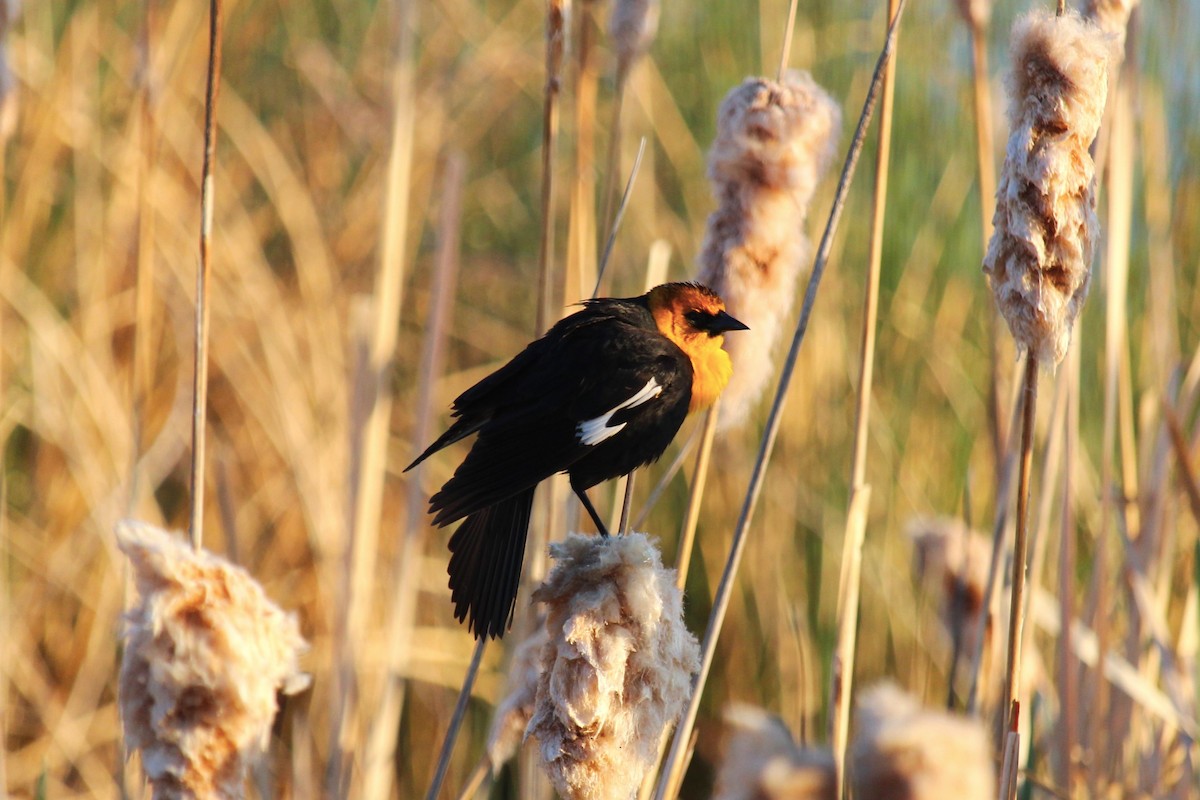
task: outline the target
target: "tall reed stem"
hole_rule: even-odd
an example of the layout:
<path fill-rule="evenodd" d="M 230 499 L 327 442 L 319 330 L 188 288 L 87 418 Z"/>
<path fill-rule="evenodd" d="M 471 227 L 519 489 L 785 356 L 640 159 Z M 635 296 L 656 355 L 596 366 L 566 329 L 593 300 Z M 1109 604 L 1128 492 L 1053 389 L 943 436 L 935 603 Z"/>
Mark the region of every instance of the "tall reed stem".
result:
<path fill-rule="evenodd" d="M 1024 393 L 1020 465 L 1018 484 L 1016 530 L 1014 546 L 1006 673 L 1005 678 L 1004 707 L 1008 710 L 1004 730 L 1016 731 L 1015 719 L 1019 711 L 1019 694 L 1021 662 L 1021 646 L 1024 615 L 1028 550 L 1028 507 L 1032 451 L 1033 428 L 1035 423 L 1038 379 L 1038 361 L 1036 351 L 1030 350 L 1027 357 L 1023 388 Z"/>
<path fill-rule="evenodd" d="M 204 151 L 201 178 L 201 222 L 199 240 L 199 266 L 196 277 L 194 345 L 192 453 L 190 475 L 191 508 L 189 529 L 192 546 L 199 551 L 202 542 L 204 505 L 205 439 L 208 381 L 208 340 L 210 319 L 209 286 L 214 200 L 214 182 L 213 173 L 216 141 L 216 107 L 220 83 L 221 55 L 221 0 L 210 0 L 209 7 L 208 67 L 206 77 L 204 134 Z"/>
<path fill-rule="evenodd" d="M 443 740 L 434 776 L 426 796 L 426 800 L 437 800 L 448 769 L 455 742 L 465 716 L 468 703 L 487 642 L 487 636 L 482 636 L 477 640 L 472 658 L 463 682 L 457 702 L 447 731 Z"/>
<path fill-rule="evenodd" d="M 838 632 L 831 671 L 830 702 L 830 733 L 835 765 L 835 796 L 841 798 L 845 793 L 845 758 L 849 724 L 861 583 L 862 550 L 869 507 L 870 488 L 866 483 L 866 462 L 878 308 L 878 300 L 888 183 L 896 58 L 892 57 L 885 66 L 880 109 L 879 138 L 875 168 L 875 190 L 873 202 L 867 278 L 865 290 L 856 410 L 855 441 L 851 472 L 851 492 L 843 542 L 843 552 L 838 594 Z M 898 0 L 887 0 L 888 22 L 896 16 Z"/>
<path fill-rule="evenodd" d="M 779 383 L 733 537 L 731 549 L 717 591 L 702 647 L 700 671 L 695 678 L 692 696 L 675 733 L 667 762 L 664 767 L 656 793 L 658 800 L 675 796 L 685 768 L 685 757 L 698 710 L 700 698 L 711 667 L 716 645 L 732 593 L 733 584 L 745 546 L 747 533 L 765 478 L 765 473 L 782 421 L 782 411 L 815 302 L 817 292 L 832 249 L 832 242 L 863 145 L 867 126 L 880 92 L 885 67 L 892 55 L 896 32 L 908 0 L 901 0 L 876 65 L 856 130 L 845 161 L 829 217 L 815 257 L 800 316 L 782 371 Z"/>

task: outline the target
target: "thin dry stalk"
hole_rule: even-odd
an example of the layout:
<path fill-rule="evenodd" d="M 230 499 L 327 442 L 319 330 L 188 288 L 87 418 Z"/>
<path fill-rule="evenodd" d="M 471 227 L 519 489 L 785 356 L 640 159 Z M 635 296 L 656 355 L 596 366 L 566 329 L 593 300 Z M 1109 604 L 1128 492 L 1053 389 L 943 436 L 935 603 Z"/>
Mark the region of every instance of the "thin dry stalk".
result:
<path fill-rule="evenodd" d="M 784 38 L 781 49 L 779 65 L 776 77 L 776 81 L 782 81 L 787 69 L 787 66 L 790 61 L 790 53 L 792 45 L 794 30 L 798 4 L 798 0 L 790 0 L 787 21 L 784 34 Z"/>
<path fill-rule="evenodd" d="M 1006 455 L 998 478 L 996 509 L 992 533 L 992 551 L 989 564 L 987 581 L 983 599 L 983 624 L 975 649 L 971 655 L 970 686 L 966 707 L 967 713 L 975 713 L 980 706 L 981 698 L 987 696 L 986 673 L 983 662 L 987 643 L 990 639 L 994 613 L 998 601 L 1000 565 L 1005 552 L 1010 506 L 1008 499 L 1016 467 L 1017 450 L 1014 439 L 1020 429 L 1018 423 L 1023 411 L 1023 392 L 1013 398 L 1008 440 L 1004 451 Z"/>
<path fill-rule="evenodd" d="M 656 791 L 658 800 L 676 796 L 686 763 L 685 756 L 695 722 L 700 700 L 732 593 L 733 583 L 745 548 L 747 532 L 764 482 L 766 469 L 782 422 L 782 411 L 819 288 L 832 248 L 832 242 L 865 138 L 866 130 L 881 88 L 884 69 L 892 54 L 897 29 L 908 0 L 901 0 L 875 67 L 862 110 L 843 168 L 830 213 L 816 256 L 796 329 L 782 371 L 779 383 L 733 537 L 732 545 L 715 597 L 702 648 L 700 669 L 694 680 L 691 699 L 674 735 L 671 750 Z"/>
<path fill-rule="evenodd" d="M 426 795 L 426 800 L 437 800 L 452 756 L 454 744 L 466 714 L 467 705 L 477 676 L 488 637 L 480 637 L 476 643 L 472 659 L 468 667 L 450 723 L 443 740 L 433 779 Z"/>
<path fill-rule="evenodd" d="M 1058 664 L 1057 685 L 1061 708 L 1057 741 L 1059 752 L 1060 774 L 1056 777 L 1059 784 L 1066 787 L 1069 796 L 1077 796 L 1082 787 L 1075 752 L 1080 740 L 1078 726 L 1078 690 L 1077 673 L 1072 654 L 1073 646 L 1071 624 L 1074 618 L 1072 586 L 1075 580 L 1075 508 L 1074 487 L 1078 456 L 1077 445 L 1079 418 L 1079 348 L 1068 354 L 1067 412 L 1063 419 L 1064 463 L 1062 481 L 1062 510 L 1058 575 L 1058 592 L 1061 632 L 1058 638 Z"/>
<path fill-rule="evenodd" d="M 413 128 L 415 117 L 414 67 L 415 5 L 411 0 L 399 0 L 394 6 L 396 41 L 392 73 L 392 132 L 382 217 L 384 221 L 383 239 L 370 318 L 372 327 L 366 355 L 366 422 L 358 432 L 357 462 L 350 465 L 351 514 L 348 527 L 351 536 L 346 548 L 346 595 L 336 652 L 340 654 L 340 686 L 329 695 L 333 704 L 327 789 L 335 795 L 344 784 L 347 756 L 358 745 L 345 726 L 356 717 L 357 692 L 353 680 L 362 642 L 354 637 L 365 628 L 364 621 L 373 591 L 382 493 L 387 464 L 387 431 L 392 409 L 391 381 L 387 380 L 394 355 L 402 298 L 413 149 Z"/>
<path fill-rule="evenodd" d="M 413 644 L 413 630 L 420 584 L 420 568 L 428 531 L 423 522 L 425 506 L 421 464 L 409 478 L 402 546 L 397 554 L 393 572 L 396 578 L 387 636 L 388 667 L 382 697 L 374 713 L 363 760 L 364 779 L 362 796 L 366 798 L 389 798 L 395 772 L 393 762 L 400 720 L 405 698 L 405 686 Z M 415 421 L 411 441 L 422 442 L 430 440 L 436 408 L 434 389 L 442 372 L 457 282 L 459 262 L 458 255 L 463 186 L 466 174 L 466 162 L 463 153 L 453 152 L 446 161 L 431 292 L 430 309 L 418 373 Z"/>
<path fill-rule="evenodd" d="M 535 334 L 539 336 L 550 326 L 552 270 L 555 236 L 555 198 L 554 161 L 559 128 L 561 77 L 565 37 L 565 0 L 548 0 L 546 10 L 545 34 L 546 38 L 545 77 L 541 154 L 542 181 L 541 186 L 541 224 L 539 246 L 539 273 L 537 315 Z"/>
<path fill-rule="evenodd" d="M 567 276 L 564 287 L 564 305 L 583 297 L 587 287 L 595 286 L 597 265 L 595 197 L 595 137 L 598 76 L 596 53 L 597 24 L 595 18 L 596 0 L 585 0 L 577 6 L 575 16 L 578 39 L 575 82 L 575 158 L 568 239 Z"/>
<path fill-rule="evenodd" d="M 221 53 L 221 0 L 209 0 L 208 66 L 206 76 L 204 138 L 204 151 L 201 175 L 201 222 L 199 238 L 199 265 L 196 275 L 194 346 L 192 452 L 190 476 L 191 507 L 189 533 L 193 547 L 199 552 L 203 533 L 205 453 L 208 381 L 208 339 L 210 319 L 209 282 L 214 202 L 214 183 L 213 172 L 216 142 L 216 106 L 220 83 Z"/>
<path fill-rule="evenodd" d="M 660 8 L 658 0 L 615 0 L 611 7 L 609 30 L 617 60 L 611 122 L 609 136 L 607 166 L 602 196 L 604 205 L 601 230 L 608 230 L 614 227 L 612 214 L 616 183 L 619 175 L 622 137 L 622 113 L 629 76 L 635 64 L 648 49 L 657 31 Z"/>
<path fill-rule="evenodd" d="M 143 446 L 146 406 L 153 380 L 152 326 L 153 322 L 154 246 L 156 212 L 149 195 L 151 179 L 157 159 L 157 129 L 155 123 L 155 109 L 156 101 L 150 45 L 151 29 L 153 25 L 153 2 L 145 0 L 138 42 L 139 83 L 137 100 L 139 125 L 139 155 L 137 182 L 137 237 L 135 295 L 134 353 L 131 381 L 133 408 L 129 496 L 126 512 L 132 513 L 139 491 L 139 471 L 137 467 Z"/>
<path fill-rule="evenodd" d="M 698 526 L 700 509 L 706 485 L 709 466 L 717 427 L 719 398 L 706 413 L 694 470 L 692 485 L 682 527 L 676 560 L 677 579 L 676 584 L 681 591 L 685 588 L 696 532 Z"/>
<path fill-rule="evenodd" d="M 991 8 L 989 0 L 967 0 L 959 3 L 967 24 L 971 46 L 972 88 L 976 150 L 976 159 L 980 201 L 982 246 L 985 253 L 992 234 L 992 220 L 996 187 L 994 156 L 993 117 L 987 34 Z M 1001 368 L 999 320 L 994 305 L 988 303 L 988 320 L 989 352 L 988 422 L 992 440 L 994 466 L 997 483 L 1004 459 L 1004 445 L 1007 435 L 1003 427 L 1004 419 L 1001 401 L 1002 393 L 1000 374 Z"/>
<path fill-rule="evenodd" d="M 856 409 L 854 446 L 851 471 L 851 493 L 843 543 L 842 567 L 838 593 L 838 631 L 831 672 L 830 705 L 830 739 L 833 749 L 838 798 L 843 796 L 845 784 L 845 762 L 853 682 L 861 577 L 862 552 L 870 494 L 865 478 L 876 337 L 878 300 L 888 183 L 896 60 L 895 56 L 885 65 L 879 121 L 879 139 L 875 165 L 874 188 L 867 280 L 865 289 Z M 897 10 L 897 0 L 888 0 L 887 20 L 894 20 Z"/>
<path fill-rule="evenodd" d="M 1022 632 L 1024 622 L 1025 592 L 1028 552 L 1028 507 L 1032 452 L 1033 427 L 1035 422 L 1038 380 L 1038 360 L 1036 352 L 1031 350 L 1027 357 L 1023 388 L 1024 399 L 1023 404 L 1020 467 L 1017 491 L 1016 531 L 1014 542 L 1009 618 L 1007 659 L 1005 677 L 1004 708 L 1011 710 L 1006 720 L 1005 730 L 1016 731 L 1017 694 L 1020 681 Z"/>

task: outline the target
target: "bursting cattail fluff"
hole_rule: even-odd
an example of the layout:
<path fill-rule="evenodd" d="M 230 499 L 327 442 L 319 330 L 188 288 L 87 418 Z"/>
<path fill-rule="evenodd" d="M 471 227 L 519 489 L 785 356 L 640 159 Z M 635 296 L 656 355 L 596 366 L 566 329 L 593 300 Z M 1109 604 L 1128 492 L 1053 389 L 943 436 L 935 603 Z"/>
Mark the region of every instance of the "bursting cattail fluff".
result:
<path fill-rule="evenodd" d="M 1014 24 L 1011 49 L 1013 72 L 1009 79 L 1011 133 L 997 193 L 993 233 L 984 262 L 995 301 L 1019 347 L 1031 351 L 1043 365 L 1057 365 L 1066 353 L 1075 319 L 1085 299 L 1090 281 L 1090 264 L 1098 232 L 1095 210 L 1095 166 L 1088 150 L 1099 128 L 1107 92 L 1107 70 L 1112 51 L 1112 38 L 1072 12 L 1058 18 L 1051 12 L 1039 10 L 1025 15 Z"/>
<path fill-rule="evenodd" d="M 182 538 L 147 524 L 126 520 L 117 526 L 118 545 L 131 561 L 140 601 L 126 616 L 125 646 L 120 673 L 119 702 L 127 747 L 141 751 L 142 763 L 156 800 L 180 798 L 241 798 L 245 770 L 253 753 L 265 747 L 276 712 L 276 690 L 292 693 L 307 686 L 307 677 L 299 670 L 298 657 L 307 648 L 295 619 L 269 600 L 258 583 L 245 571 L 208 552 L 195 552 Z"/>
<path fill-rule="evenodd" d="M 751 329 L 725 341 L 737 377 L 724 392 L 721 404 L 722 427 L 740 422 L 760 397 L 772 373 L 772 351 L 792 307 L 798 275 L 811 247 L 803 229 L 810 201 L 833 156 L 841 125 L 840 108 L 806 71 L 789 71 L 780 83 L 763 78 L 749 78 L 725 96 L 718 113 L 717 133 L 709 158 L 709 174 L 718 206 L 708 219 L 697 279 L 715 289 L 725 300 L 729 313 L 746 323 Z"/>
<path fill-rule="evenodd" d="M 885 683 L 864 692 L 857 706 L 855 739 L 850 752 L 850 773 L 854 797 L 875 800 L 958 800 L 995 797 L 994 777 L 988 737 L 979 720 L 921 708 L 916 700 L 892 684 Z"/>
<path fill-rule="evenodd" d="M 548 641 L 542 652 L 542 668 L 528 733 L 538 738 L 542 762 L 556 790 L 567 800 L 627 800 L 636 793 L 646 770 L 655 763 L 660 736 L 675 720 L 690 692 L 691 675 L 699 668 L 699 644 L 682 622 L 682 594 L 674 584 L 674 571 L 663 568 L 659 552 L 644 533 L 605 538 L 573 534 L 549 548 L 556 565 L 534 594 L 534 600 L 546 604 Z"/>
<path fill-rule="evenodd" d="M 776 716 L 751 706 L 735 705 L 726 711 L 725 720 L 732 729 L 724 759 L 718 774 L 714 800 L 834 800 L 836 793 L 835 767 L 832 754 L 824 750 L 799 749 L 783 721 Z"/>

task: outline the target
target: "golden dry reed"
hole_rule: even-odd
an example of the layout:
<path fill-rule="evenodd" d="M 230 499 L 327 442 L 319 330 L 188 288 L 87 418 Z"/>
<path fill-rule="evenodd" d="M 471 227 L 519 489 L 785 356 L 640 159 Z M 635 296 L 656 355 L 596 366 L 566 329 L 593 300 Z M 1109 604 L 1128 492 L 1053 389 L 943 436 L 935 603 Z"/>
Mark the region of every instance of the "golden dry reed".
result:
<path fill-rule="evenodd" d="M 714 800 L 834 800 L 836 789 L 833 755 L 827 750 L 803 749 L 798 747 L 781 719 L 760 709 L 743 705 L 734 705 L 726 711 L 725 721 L 732 729 L 717 779 Z"/>
<path fill-rule="evenodd" d="M 764 78 L 749 78 L 727 94 L 719 108 L 717 134 L 709 156 L 709 175 L 719 207 L 709 217 L 696 278 L 724 296 L 729 312 L 751 328 L 740 337 L 729 337 L 726 343 L 737 377 L 723 394 L 720 410 L 722 428 L 741 422 L 761 396 L 773 372 L 772 352 L 792 308 L 797 277 L 811 246 L 804 230 L 809 204 L 833 157 L 841 127 L 840 107 L 805 71 L 788 71 L 780 83 Z"/>
<path fill-rule="evenodd" d="M 656 761 L 660 735 L 674 722 L 689 695 L 691 679 L 699 665 L 699 646 L 682 621 L 682 594 L 675 584 L 674 571 L 663 568 L 659 551 L 645 534 L 634 533 L 606 538 L 573 533 L 549 549 L 555 565 L 533 598 L 546 605 L 548 641 L 543 649 L 535 706 L 527 731 L 538 739 L 542 763 L 556 790 L 567 800 L 626 800 L 636 794 L 646 770 Z"/>
<path fill-rule="evenodd" d="M 1048 10 L 1034 10 L 1014 24 L 1011 47 L 1013 70 L 1008 83 L 1011 131 L 997 193 L 993 235 L 983 264 L 998 307 L 1019 347 L 1035 354 L 1042 365 L 1057 365 L 1066 353 L 1075 319 L 1085 299 L 1090 281 L 1090 265 L 1097 236 L 1095 165 L 1089 151 L 1100 124 L 1106 96 L 1108 66 L 1113 50 L 1113 38 L 1072 12 L 1058 18 Z"/>
<path fill-rule="evenodd" d="M 180 798 L 241 798 L 249 758 L 265 747 L 276 712 L 276 691 L 291 693 L 303 689 L 308 682 L 297 661 L 306 646 L 294 617 L 276 606 L 247 572 L 206 551 L 195 551 L 181 537 L 145 523 L 126 520 L 117 526 L 117 542 L 132 564 L 140 602 L 126 615 L 125 645 L 119 681 L 119 702 L 127 749 L 138 750 L 156 800 Z"/>
<path fill-rule="evenodd" d="M 656 0 L 615 0 L 609 21 L 609 31 L 619 63 L 625 69 L 647 51 L 654 39 L 657 32 L 660 13 L 660 3 Z"/>
<path fill-rule="evenodd" d="M 885 683 L 868 690 L 859 699 L 856 714 L 856 735 L 851 751 L 850 771 L 854 797 L 873 800 L 958 800 L 995 797 L 995 780 L 988 737 L 979 720 L 922 708 L 916 700 L 892 684 Z"/>

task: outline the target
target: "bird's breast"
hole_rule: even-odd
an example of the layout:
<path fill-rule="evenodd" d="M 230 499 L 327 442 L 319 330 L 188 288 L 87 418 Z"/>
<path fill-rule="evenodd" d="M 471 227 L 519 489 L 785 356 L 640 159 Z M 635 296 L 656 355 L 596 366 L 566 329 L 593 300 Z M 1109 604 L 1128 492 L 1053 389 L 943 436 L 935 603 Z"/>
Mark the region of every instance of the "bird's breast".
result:
<path fill-rule="evenodd" d="M 693 369 L 693 379 L 691 397 L 688 412 L 692 413 L 710 407 L 726 386 L 732 376 L 732 363 L 728 354 L 722 347 L 723 337 L 712 337 L 700 347 L 693 348 L 689 354 Z"/>

